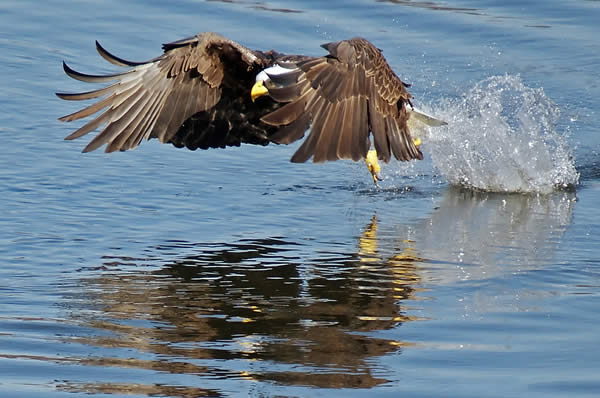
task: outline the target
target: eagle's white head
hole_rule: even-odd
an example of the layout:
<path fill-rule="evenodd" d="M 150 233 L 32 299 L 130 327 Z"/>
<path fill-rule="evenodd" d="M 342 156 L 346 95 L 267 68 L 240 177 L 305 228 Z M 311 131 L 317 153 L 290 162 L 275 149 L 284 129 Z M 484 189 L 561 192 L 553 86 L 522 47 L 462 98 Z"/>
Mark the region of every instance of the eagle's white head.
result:
<path fill-rule="evenodd" d="M 273 83 L 270 76 L 278 76 L 288 74 L 296 71 L 297 69 L 293 63 L 277 63 L 272 66 L 263 70 L 256 75 L 255 82 L 251 90 L 251 98 L 253 102 L 259 97 L 268 94 L 268 89 Z"/>

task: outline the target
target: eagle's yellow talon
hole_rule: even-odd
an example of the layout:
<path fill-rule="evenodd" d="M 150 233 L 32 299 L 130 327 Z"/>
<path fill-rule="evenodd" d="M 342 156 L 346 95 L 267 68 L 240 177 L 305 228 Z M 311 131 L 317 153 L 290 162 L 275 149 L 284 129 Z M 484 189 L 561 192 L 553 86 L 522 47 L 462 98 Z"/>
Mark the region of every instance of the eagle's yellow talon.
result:
<path fill-rule="evenodd" d="M 379 187 L 378 181 L 383 180 L 380 174 L 381 168 L 377 158 L 377 151 L 373 149 L 368 151 L 367 155 L 365 158 L 365 162 L 369 171 L 371 174 L 374 182 L 377 187 Z"/>

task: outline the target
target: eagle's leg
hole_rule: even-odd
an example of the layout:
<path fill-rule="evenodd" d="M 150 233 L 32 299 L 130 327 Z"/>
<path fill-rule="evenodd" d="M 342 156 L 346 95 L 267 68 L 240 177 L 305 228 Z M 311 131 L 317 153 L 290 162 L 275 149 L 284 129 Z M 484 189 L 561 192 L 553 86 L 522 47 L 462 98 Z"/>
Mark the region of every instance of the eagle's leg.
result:
<path fill-rule="evenodd" d="M 377 158 L 377 153 L 375 149 L 370 149 L 365 158 L 365 162 L 369 171 L 372 176 L 374 184 L 379 188 L 378 182 L 383 179 L 380 174 L 381 168 Z"/>
<path fill-rule="evenodd" d="M 381 171 L 381 167 L 378 161 L 377 153 L 375 149 L 370 149 L 365 158 L 365 162 L 369 171 L 371 174 L 374 182 L 377 187 L 380 187 L 378 182 L 383 180 L 380 173 Z M 414 144 L 418 147 L 423 142 L 418 138 L 413 139 Z"/>

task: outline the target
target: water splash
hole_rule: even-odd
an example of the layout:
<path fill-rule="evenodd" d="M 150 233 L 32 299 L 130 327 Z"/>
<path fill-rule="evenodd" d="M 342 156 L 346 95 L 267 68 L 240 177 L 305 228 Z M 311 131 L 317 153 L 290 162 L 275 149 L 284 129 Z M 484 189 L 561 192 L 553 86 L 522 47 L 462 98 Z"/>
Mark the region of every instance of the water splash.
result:
<path fill-rule="evenodd" d="M 502 192 L 547 193 L 557 189 L 563 189 L 576 186 L 579 178 L 566 136 L 557 132 L 556 125 L 559 118 L 559 109 L 545 94 L 543 90 L 526 87 L 519 76 L 504 75 L 489 78 L 478 83 L 461 98 L 444 101 L 440 108 L 431 112 L 450 123 L 446 127 L 430 129 L 425 150 L 431 154 L 434 165 L 451 184 L 487 191 Z"/>

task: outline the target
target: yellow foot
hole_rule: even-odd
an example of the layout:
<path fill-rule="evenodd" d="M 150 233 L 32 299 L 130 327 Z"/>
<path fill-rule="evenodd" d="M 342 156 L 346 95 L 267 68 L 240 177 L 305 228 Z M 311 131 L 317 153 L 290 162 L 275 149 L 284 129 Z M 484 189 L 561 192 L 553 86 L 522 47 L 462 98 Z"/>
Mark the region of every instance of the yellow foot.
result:
<path fill-rule="evenodd" d="M 382 181 L 383 179 L 380 174 L 381 170 L 381 167 L 378 161 L 377 153 L 375 149 L 370 149 L 365 158 L 365 162 L 369 171 L 371 173 L 375 186 L 380 187 L 377 181 Z M 418 146 L 422 144 L 421 140 L 418 138 L 414 138 L 413 141 L 415 146 L 419 147 Z"/>
<path fill-rule="evenodd" d="M 378 182 L 382 180 L 382 178 L 380 174 L 381 170 L 377 157 L 377 152 L 373 149 L 368 151 L 367 155 L 365 158 L 365 162 L 369 171 L 371 174 L 374 182 L 377 187 L 379 187 Z"/>

